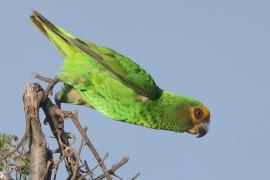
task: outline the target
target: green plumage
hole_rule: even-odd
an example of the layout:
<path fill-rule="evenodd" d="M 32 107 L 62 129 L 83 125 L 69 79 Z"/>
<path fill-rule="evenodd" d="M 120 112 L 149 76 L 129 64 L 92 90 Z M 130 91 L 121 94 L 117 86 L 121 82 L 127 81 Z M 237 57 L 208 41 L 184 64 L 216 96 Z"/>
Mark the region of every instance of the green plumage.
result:
<path fill-rule="evenodd" d="M 62 102 L 88 106 L 95 109 L 111 119 L 117 120 L 139 125 L 150 128 L 169 130 L 179 132 L 187 131 L 193 128 L 196 124 L 194 120 L 194 114 L 192 109 L 196 107 L 205 108 L 201 103 L 189 97 L 173 94 L 159 88 L 153 79 L 145 70 L 125 56 L 109 48 L 99 46 L 93 43 L 78 39 L 66 32 L 62 29 L 52 24 L 41 15 L 34 11 L 31 17 L 33 22 L 49 39 L 57 48 L 61 53 L 64 59 L 63 70 L 56 77 L 64 83 L 64 88 L 55 96 Z"/>

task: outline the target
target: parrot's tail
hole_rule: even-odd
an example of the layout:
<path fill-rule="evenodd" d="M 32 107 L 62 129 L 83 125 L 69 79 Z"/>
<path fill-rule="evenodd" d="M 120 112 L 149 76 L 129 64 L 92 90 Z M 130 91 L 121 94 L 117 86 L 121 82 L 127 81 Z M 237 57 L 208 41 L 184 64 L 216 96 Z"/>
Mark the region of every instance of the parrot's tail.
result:
<path fill-rule="evenodd" d="M 69 41 L 69 39 L 73 39 L 72 40 L 76 39 L 76 38 L 59 27 L 58 27 L 54 25 L 44 17 L 36 11 L 34 9 L 33 12 L 31 16 L 30 15 L 31 20 L 36 27 L 54 44 L 64 57 L 64 58 L 68 56 L 70 54 L 75 52 L 77 50 L 76 49 Z"/>

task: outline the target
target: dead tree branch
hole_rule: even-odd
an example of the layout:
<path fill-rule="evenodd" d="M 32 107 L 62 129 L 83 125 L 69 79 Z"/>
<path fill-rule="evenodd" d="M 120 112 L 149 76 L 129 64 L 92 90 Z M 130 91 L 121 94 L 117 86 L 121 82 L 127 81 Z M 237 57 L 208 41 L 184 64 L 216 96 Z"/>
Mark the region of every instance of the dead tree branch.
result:
<path fill-rule="evenodd" d="M 78 119 L 77 112 L 62 111 L 59 106 L 55 105 L 50 99 L 49 97 L 52 93 L 53 88 L 58 81 L 57 79 L 46 78 L 35 73 L 34 76 L 39 79 L 48 83 L 48 87 L 44 90 L 38 83 L 26 84 L 25 86 L 23 98 L 26 123 L 26 130 L 24 135 L 20 142 L 11 150 L 0 157 L 0 161 L 5 160 L 17 151 L 28 138 L 30 154 L 30 171 L 28 175 L 30 179 L 51 179 L 53 171 L 54 172 L 53 179 L 56 178 L 58 167 L 61 162 L 65 163 L 66 170 L 69 174 L 68 179 L 87 179 L 88 176 L 93 180 L 101 180 L 105 178 L 111 180 L 113 176 L 120 178 L 115 173 L 118 169 L 128 162 L 128 157 L 125 157 L 120 161 L 112 166 L 112 167 L 109 171 L 104 163 L 108 156 L 107 152 L 103 160 L 92 143 L 86 133 L 87 127 L 83 128 Z M 54 160 L 52 155 L 53 151 L 48 149 L 46 139 L 42 132 L 39 116 L 39 109 L 41 109 L 45 112 L 46 120 L 59 146 L 54 153 L 60 153 L 60 157 L 59 160 Z M 73 149 L 74 143 L 69 143 L 72 135 L 64 130 L 64 121 L 68 117 L 73 123 L 81 135 L 81 141 L 78 150 Z M 97 161 L 97 164 L 94 168 L 90 169 L 87 162 L 81 160 L 81 153 L 86 144 L 87 146 Z M 99 166 L 104 173 L 94 178 L 94 172 Z M 134 179 L 139 175 L 137 174 L 131 179 Z M 7 169 L 9 172 L 10 168 Z M 74 141 L 76 141 L 76 137 Z"/>
<path fill-rule="evenodd" d="M 30 157 L 30 169 L 29 178 L 32 179 L 49 179 L 50 177 L 48 172 L 43 173 L 47 168 L 48 159 L 47 156 L 47 148 L 46 141 L 43 134 L 41 129 L 41 125 L 39 119 L 39 106 L 42 101 L 44 97 L 44 92 L 40 90 L 40 85 L 38 84 L 26 84 L 23 98 L 25 115 L 26 121 L 30 123 L 29 133 L 30 143 L 29 141 Z"/>
<path fill-rule="evenodd" d="M 60 110 L 57 106 L 53 104 L 51 100 L 49 98 L 45 98 L 41 106 L 45 114 L 47 122 L 48 122 L 52 132 L 56 139 L 60 149 L 60 154 L 62 158 L 63 155 L 64 159 L 65 165 L 70 178 L 72 177 L 76 177 L 77 178 L 81 176 L 79 173 L 74 175 L 73 173 L 74 171 L 75 165 L 77 161 L 76 156 L 69 142 L 69 136 L 64 130 L 64 120 L 63 120 L 65 117 L 58 113 Z"/>

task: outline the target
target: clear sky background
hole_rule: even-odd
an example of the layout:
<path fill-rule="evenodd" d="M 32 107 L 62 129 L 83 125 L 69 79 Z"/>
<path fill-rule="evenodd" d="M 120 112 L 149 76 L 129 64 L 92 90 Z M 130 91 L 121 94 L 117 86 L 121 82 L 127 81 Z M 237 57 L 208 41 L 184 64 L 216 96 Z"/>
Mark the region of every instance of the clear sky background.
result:
<path fill-rule="evenodd" d="M 65 105 L 63 109 L 72 110 L 79 110 L 79 116 L 82 123 L 88 126 L 88 133 L 101 155 L 109 151 L 110 155 L 106 163 L 109 167 L 127 154 L 130 158 L 130 162 L 117 173 L 127 179 L 137 172 L 142 172 L 138 179 L 149 180 L 153 179 L 218 180 L 224 180 L 243 179 L 247 180 L 262 179 L 269 179 L 270 157 L 269 129 L 270 125 L 270 71 L 270 3 L 266 0 L 228 0 L 224 1 L 210 0 L 168 0 L 164 1 L 150 0 L 138 0 L 134 1 L 120 0 L 109 1 L 101 0 L 96 1 L 90 0 L 66 1 L 62 0 L 22 1 L 1 1 L 0 8 L 0 46 L 1 54 L 0 79 L 1 83 L 0 94 L 1 101 L 0 105 L 1 121 L 0 132 L 10 133 L 22 136 L 24 132 L 24 116 L 22 102 L 23 85 L 27 82 L 37 81 L 29 75 L 34 71 L 46 76 L 52 77 L 60 70 L 62 59 L 54 47 L 31 25 L 29 18 L 32 8 L 40 11 L 45 17 L 74 35 L 112 48 L 128 56 L 147 70 L 154 78 L 159 86 L 170 91 L 192 96 L 204 103 L 211 110 L 211 130 L 205 137 L 198 139 L 188 134 L 181 134 L 164 131 L 153 130 L 109 120 L 99 113 L 93 110 L 77 106 Z M 59 176 L 61 180 L 66 177 L 63 170 Z M 50 135 L 48 127 L 45 127 L 45 134 Z M 85 150 L 84 157 L 92 160 Z M 55 144 L 50 143 L 50 147 L 54 148 Z M 68 123 L 67 128 L 72 127 Z"/>

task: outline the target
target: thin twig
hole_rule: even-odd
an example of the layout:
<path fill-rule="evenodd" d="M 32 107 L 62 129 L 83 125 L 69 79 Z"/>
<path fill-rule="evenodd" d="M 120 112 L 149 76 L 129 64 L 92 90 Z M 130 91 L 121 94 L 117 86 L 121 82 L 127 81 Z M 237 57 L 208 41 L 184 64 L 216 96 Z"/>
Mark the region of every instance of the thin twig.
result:
<path fill-rule="evenodd" d="M 77 179 L 80 180 L 81 180 L 90 175 L 92 175 L 92 172 L 91 171 L 85 174 L 79 178 Z M 92 177 L 91 176 L 91 178 L 92 178 Z"/>
<path fill-rule="evenodd" d="M 115 175 L 115 171 L 117 170 L 125 164 L 127 163 L 129 158 L 128 157 L 124 157 L 123 159 L 118 162 L 118 163 L 113 165 L 112 168 L 107 172 L 111 175 Z M 106 177 L 103 173 L 102 175 L 101 175 L 94 179 L 97 180 L 101 180 Z"/>
<path fill-rule="evenodd" d="M 32 74 L 33 77 L 42 81 L 48 83 L 48 84 L 52 82 L 52 79 L 51 78 L 47 78 L 43 76 L 42 76 L 39 74 L 35 72 L 33 73 Z"/>
<path fill-rule="evenodd" d="M 73 174 L 73 177 L 71 177 L 71 180 L 75 180 L 76 178 L 75 173 L 76 175 L 79 170 L 79 163 L 82 150 L 83 147 L 85 143 L 85 139 L 83 136 L 82 138 L 78 152 L 76 156 L 76 160 L 77 158 L 76 162 Z M 84 132 L 88 131 L 87 130 L 87 128 L 84 128 Z"/>
<path fill-rule="evenodd" d="M 53 163 L 54 169 L 54 175 L 53 180 L 57 179 L 56 178 L 57 172 L 60 164 L 64 159 L 66 155 L 64 154 L 66 153 L 64 153 L 59 160 Z"/>
<path fill-rule="evenodd" d="M 135 180 L 139 175 L 140 177 L 140 173 L 136 173 L 131 179 L 131 180 Z"/>
<path fill-rule="evenodd" d="M 82 137 L 81 143 L 77 154 L 77 160 L 76 164 L 78 164 L 81 154 L 83 146 L 85 145 L 85 138 Z M 87 129 L 87 127 L 84 128 L 84 133 L 86 133 Z"/>
<path fill-rule="evenodd" d="M 85 138 L 86 143 L 89 148 L 93 154 L 97 161 L 99 163 L 102 170 L 104 174 L 107 179 L 107 180 L 111 180 L 111 178 L 105 165 L 102 161 L 101 157 L 100 156 L 95 148 L 88 137 L 85 133 L 82 127 L 82 126 L 78 120 L 77 115 L 77 113 L 71 113 L 69 117 L 72 121 L 80 133 L 83 138 Z"/>
<path fill-rule="evenodd" d="M 100 165 L 100 163 L 98 163 L 94 168 L 90 170 L 89 167 L 87 173 L 85 174 L 80 178 L 77 180 L 81 180 L 80 179 L 85 177 L 89 175 L 93 175 L 93 173 Z M 102 164 L 108 157 L 109 155 L 108 151 L 103 158 L 102 160 Z M 90 177 L 93 179 L 93 176 Z"/>
<path fill-rule="evenodd" d="M 105 163 L 103 162 L 108 158 L 109 154 L 108 151 L 103 158 L 101 162 L 97 164 L 91 171 L 94 172 L 100 165 L 100 163 L 101 163 Z"/>
<path fill-rule="evenodd" d="M 93 180 L 94 180 L 93 171 L 91 171 L 88 165 L 86 159 L 85 161 L 84 159 L 83 164 L 84 165 L 80 166 L 85 168 L 85 170 L 80 169 L 81 172 L 85 174 L 80 178 L 78 179 L 82 179 L 86 177 L 86 176 L 90 176 L 90 179 Z"/>

